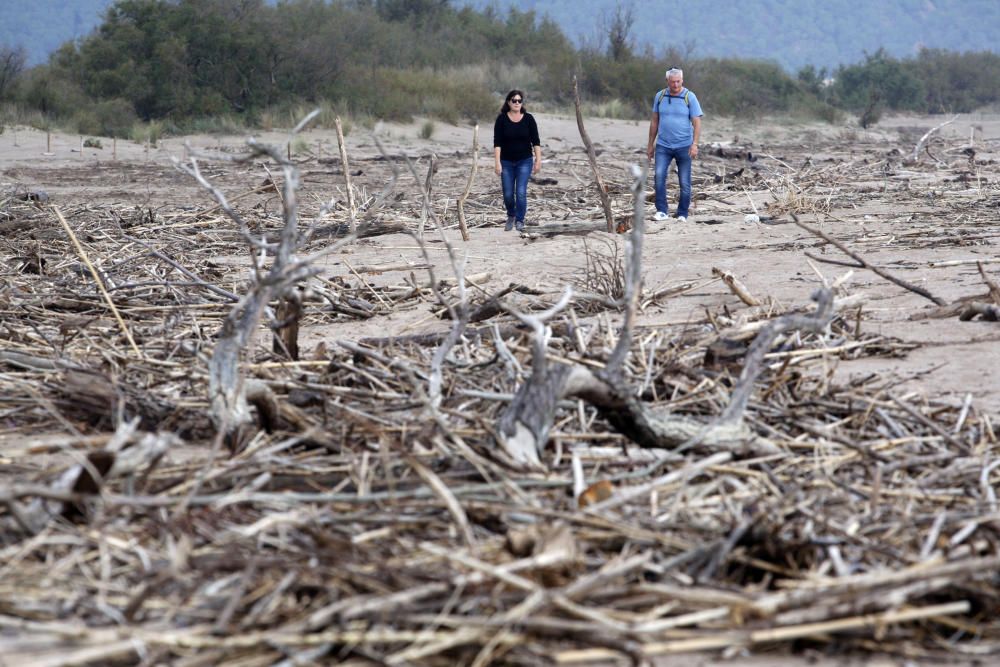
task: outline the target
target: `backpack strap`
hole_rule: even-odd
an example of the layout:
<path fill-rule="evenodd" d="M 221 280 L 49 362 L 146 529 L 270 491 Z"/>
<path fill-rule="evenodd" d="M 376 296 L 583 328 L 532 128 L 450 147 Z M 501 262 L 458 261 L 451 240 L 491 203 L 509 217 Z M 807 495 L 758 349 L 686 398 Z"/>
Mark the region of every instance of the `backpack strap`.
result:
<path fill-rule="evenodd" d="M 668 89 L 664 87 L 658 94 L 655 101 L 655 106 L 658 112 L 660 103 L 664 96 L 668 96 Z M 684 93 L 682 98 L 689 109 L 690 107 L 690 103 L 689 99 L 690 91 L 685 88 Z"/>

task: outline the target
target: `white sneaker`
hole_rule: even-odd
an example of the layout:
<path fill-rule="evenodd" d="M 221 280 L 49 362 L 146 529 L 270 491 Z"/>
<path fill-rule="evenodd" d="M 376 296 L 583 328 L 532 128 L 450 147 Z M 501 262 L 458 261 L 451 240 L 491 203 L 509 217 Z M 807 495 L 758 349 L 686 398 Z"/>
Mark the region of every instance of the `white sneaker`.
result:
<path fill-rule="evenodd" d="M 679 223 L 683 223 L 687 221 L 687 216 L 679 216 L 678 215 L 677 220 Z"/>
<path fill-rule="evenodd" d="M 655 221 L 664 221 L 669 219 L 669 215 L 661 211 L 657 211 L 651 218 Z"/>

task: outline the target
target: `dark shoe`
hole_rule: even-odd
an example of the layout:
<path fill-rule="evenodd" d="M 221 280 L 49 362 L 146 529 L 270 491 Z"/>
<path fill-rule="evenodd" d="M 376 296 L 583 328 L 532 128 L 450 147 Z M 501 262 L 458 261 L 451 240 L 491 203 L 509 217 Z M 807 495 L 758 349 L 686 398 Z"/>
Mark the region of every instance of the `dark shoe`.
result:
<path fill-rule="evenodd" d="M 515 222 L 515 227 L 518 232 L 523 232 L 525 224 L 523 220 L 519 220 Z"/>
<path fill-rule="evenodd" d="M 506 221 L 505 228 L 504 226 L 504 231 L 510 231 L 514 228 L 515 220 L 513 216 L 509 216 Z"/>

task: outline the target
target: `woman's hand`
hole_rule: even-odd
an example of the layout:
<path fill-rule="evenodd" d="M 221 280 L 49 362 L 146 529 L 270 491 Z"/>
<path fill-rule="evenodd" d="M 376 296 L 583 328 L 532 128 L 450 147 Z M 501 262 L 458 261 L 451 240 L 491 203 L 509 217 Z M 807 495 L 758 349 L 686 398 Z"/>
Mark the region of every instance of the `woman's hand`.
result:
<path fill-rule="evenodd" d="M 495 171 L 496 175 L 501 175 L 502 173 L 502 167 L 500 162 L 496 160 L 495 165 Z"/>
<path fill-rule="evenodd" d="M 541 160 L 537 159 L 533 160 L 532 174 L 536 174 L 540 171 Z"/>

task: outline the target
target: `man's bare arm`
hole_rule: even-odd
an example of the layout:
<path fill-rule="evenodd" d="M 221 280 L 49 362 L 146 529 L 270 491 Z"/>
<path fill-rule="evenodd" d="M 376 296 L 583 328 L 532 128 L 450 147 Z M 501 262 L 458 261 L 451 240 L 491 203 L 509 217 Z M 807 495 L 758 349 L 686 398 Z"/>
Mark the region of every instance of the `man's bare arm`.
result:
<path fill-rule="evenodd" d="M 693 133 L 693 142 L 689 150 L 689 155 L 695 158 L 698 154 L 698 150 L 701 128 L 701 117 L 695 117 L 692 119 Z"/>

